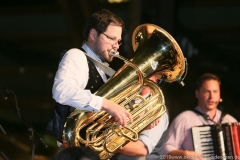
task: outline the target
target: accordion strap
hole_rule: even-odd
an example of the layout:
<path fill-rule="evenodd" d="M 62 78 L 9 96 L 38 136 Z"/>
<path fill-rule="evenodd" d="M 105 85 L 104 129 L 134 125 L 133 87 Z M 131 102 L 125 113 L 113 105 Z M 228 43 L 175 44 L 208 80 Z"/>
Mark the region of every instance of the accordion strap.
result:
<path fill-rule="evenodd" d="M 202 125 L 207 125 L 208 124 L 206 120 L 207 120 L 207 117 L 208 115 L 202 113 L 195 109 L 191 110 L 196 113 L 196 114 L 202 122 L 204 124 Z"/>
<path fill-rule="evenodd" d="M 223 112 L 221 114 L 220 120 L 220 124 L 221 124 L 224 118 L 227 113 Z"/>
<path fill-rule="evenodd" d="M 209 115 L 202 113 L 199 111 L 195 109 L 192 109 L 193 112 L 197 113 L 197 114 L 202 122 L 203 122 L 203 124 L 207 125 L 207 124 L 206 120 L 210 120 L 211 121 L 215 124 L 217 124 L 217 122 L 213 121 L 209 116 Z M 226 113 L 221 111 L 221 115 L 220 119 L 219 124 L 221 124 L 226 114 Z"/>

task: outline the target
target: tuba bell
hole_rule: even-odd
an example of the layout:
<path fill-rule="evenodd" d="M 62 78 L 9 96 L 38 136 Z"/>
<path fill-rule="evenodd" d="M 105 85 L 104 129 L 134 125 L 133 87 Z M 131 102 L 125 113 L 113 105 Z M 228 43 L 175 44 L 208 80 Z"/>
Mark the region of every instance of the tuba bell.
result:
<path fill-rule="evenodd" d="M 65 123 L 63 133 L 63 144 L 65 147 L 72 146 L 86 146 L 98 153 L 101 159 L 109 159 L 122 147 L 131 141 L 137 141 L 139 133 L 144 130 L 144 128 L 163 115 L 167 110 L 163 93 L 158 84 L 148 79 L 152 76 L 156 76 L 157 78 L 170 83 L 176 81 L 183 85 L 184 74 L 186 69 L 185 64 L 186 61 L 180 48 L 172 36 L 163 29 L 153 24 L 144 24 L 137 27 L 134 31 L 132 37 L 132 44 L 135 57 L 131 60 L 126 59 L 115 52 L 111 52 L 109 53 L 121 59 L 126 63 L 94 94 L 110 100 L 119 105 L 126 108 L 131 113 L 133 121 L 131 124 L 129 121 L 127 127 L 123 127 L 116 122 L 113 117 L 106 112 L 102 111 L 96 113 L 83 110 L 79 110 L 75 109 L 68 117 Z M 143 87 L 148 87 L 152 93 L 146 97 L 139 95 Z"/>

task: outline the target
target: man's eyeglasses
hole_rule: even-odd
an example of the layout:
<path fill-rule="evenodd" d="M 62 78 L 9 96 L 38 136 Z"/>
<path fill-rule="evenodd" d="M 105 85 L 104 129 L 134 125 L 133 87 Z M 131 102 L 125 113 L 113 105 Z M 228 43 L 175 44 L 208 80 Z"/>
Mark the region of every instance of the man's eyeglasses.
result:
<path fill-rule="evenodd" d="M 119 47 L 122 43 L 122 40 L 116 41 L 116 39 L 109 36 L 104 33 L 97 30 L 98 32 L 106 36 L 111 44 L 113 45 L 118 44 Z"/>

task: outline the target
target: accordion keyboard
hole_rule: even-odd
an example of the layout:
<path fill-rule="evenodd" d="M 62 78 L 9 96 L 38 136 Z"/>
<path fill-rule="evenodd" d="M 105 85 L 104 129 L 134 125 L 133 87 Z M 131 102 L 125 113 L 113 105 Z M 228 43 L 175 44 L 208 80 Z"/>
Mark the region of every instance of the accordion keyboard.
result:
<path fill-rule="evenodd" d="M 211 159 L 216 155 L 221 155 L 225 160 L 225 149 L 224 145 L 223 134 L 221 130 L 217 130 L 217 128 L 218 127 L 209 125 L 210 126 L 201 126 L 193 127 L 192 129 L 192 133 L 194 148 L 195 151 L 204 155 L 205 158 L 203 159 Z"/>

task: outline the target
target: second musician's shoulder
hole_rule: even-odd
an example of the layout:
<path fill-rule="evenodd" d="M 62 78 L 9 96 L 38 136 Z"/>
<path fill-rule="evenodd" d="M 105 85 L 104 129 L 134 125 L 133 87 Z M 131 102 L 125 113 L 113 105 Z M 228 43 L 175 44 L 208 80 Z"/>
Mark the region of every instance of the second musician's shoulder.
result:
<path fill-rule="evenodd" d="M 179 115 L 179 116 L 187 118 L 193 118 L 191 117 L 197 114 L 191 110 L 184 110 L 186 111 L 182 111 Z"/>
<path fill-rule="evenodd" d="M 179 114 L 177 115 L 175 119 L 178 121 L 186 121 L 187 122 L 195 119 L 196 117 L 197 119 L 196 113 L 192 112 L 194 111 L 188 110 L 184 110 L 186 111 L 183 111 Z"/>
<path fill-rule="evenodd" d="M 223 119 L 223 122 L 221 123 L 231 123 L 238 122 L 234 117 L 229 114 L 226 114 Z"/>

